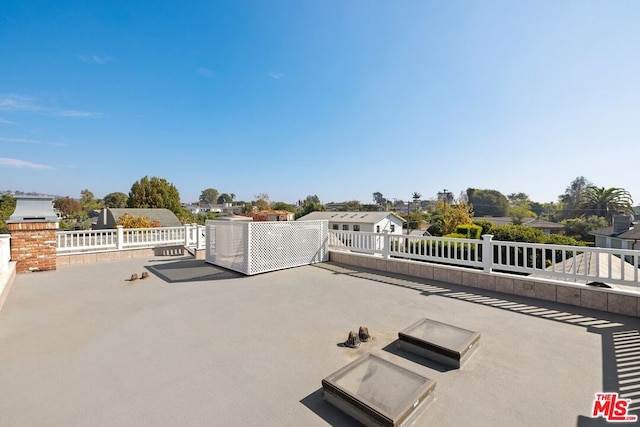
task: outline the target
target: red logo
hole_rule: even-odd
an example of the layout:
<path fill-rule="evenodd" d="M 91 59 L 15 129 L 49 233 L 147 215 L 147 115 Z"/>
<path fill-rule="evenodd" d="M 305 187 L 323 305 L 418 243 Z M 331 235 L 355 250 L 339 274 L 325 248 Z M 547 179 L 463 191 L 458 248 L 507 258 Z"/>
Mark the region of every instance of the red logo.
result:
<path fill-rule="evenodd" d="M 634 422 L 638 419 L 637 415 L 627 415 L 629 406 L 631 403 L 631 399 L 620 399 L 618 393 L 612 392 L 610 393 L 596 393 L 592 411 L 592 417 L 596 418 L 601 417 L 605 418 L 608 422 Z"/>

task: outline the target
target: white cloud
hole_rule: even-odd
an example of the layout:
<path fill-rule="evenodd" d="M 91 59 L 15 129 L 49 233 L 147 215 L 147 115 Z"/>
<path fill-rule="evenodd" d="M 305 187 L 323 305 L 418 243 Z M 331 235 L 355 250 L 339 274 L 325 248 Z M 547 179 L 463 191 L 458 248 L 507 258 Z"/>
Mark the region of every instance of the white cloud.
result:
<path fill-rule="evenodd" d="M 53 142 L 46 142 L 38 140 L 18 138 L 12 138 L 0 137 L 0 142 L 8 143 L 25 144 L 47 145 L 58 146 L 62 147 L 67 145 L 66 144 Z"/>
<path fill-rule="evenodd" d="M 38 106 L 34 105 L 33 101 L 33 97 L 25 95 L 15 94 L 9 94 L 0 96 L 0 110 L 19 111 L 36 111 L 40 109 Z"/>
<path fill-rule="evenodd" d="M 93 54 L 91 55 L 84 55 L 78 54 L 78 58 L 84 62 L 90 63 L 101 64 L 99 65 L 105 64 L 116 61 L 116 59 L 110 56 L 106 55 Z"/>
<path fill-rule="evenodd" d="M 17 94 L 9 94 L 7 95 L 0 95 L 0 110 L 29 112 L 47 116 L 54 116 L 76 118 L 98 118 L 105 115 L 102 113 L 74 110 L 65 110 L 57 108 L 40 106 L 35 98 L 27 95 Z"/>
<path fill-rule="evenodd" d="M 0 118 L 0 124 L 14 124 L 16 123 L 9 120 L 5 119 L 1 117 Z"/>
<path fill-rule="evenodd" d="M 280 73 L 270 72 L 269 75 L 271 77 L 274 79 L 280 79 L 284 77 L 286 75 L 282 73 Z"/>
<path fill-rule="evenodd" d="M 210 78 L 215 76 L 215 74 L 213 70 L 204 67 L 200 67 L 196 69 L 196 72 L 200 75 L 204 77 Z"/>
<path fill-rule="evenodd" d="M 72 110 L 56 110 L 51 113 L 56 116 L 76 118 L 98 118 L 103 116 L 104 114 L 102 113 L 82 111 Z"/>
<path fill-rule="evenodd" d="M 5 166 L 15 168 L 39 169 L 52 169 L 52 167 L 50 166 L 17 159 L 7 158 L 0 158 L 0 166 Z"/>

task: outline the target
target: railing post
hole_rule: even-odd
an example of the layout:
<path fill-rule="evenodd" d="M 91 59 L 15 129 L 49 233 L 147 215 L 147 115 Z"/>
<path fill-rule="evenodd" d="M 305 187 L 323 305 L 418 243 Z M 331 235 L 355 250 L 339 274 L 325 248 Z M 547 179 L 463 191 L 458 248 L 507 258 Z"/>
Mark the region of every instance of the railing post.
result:
<path fill-rule="evenodd" d="M 121 225 L 117 225 L 117 238 L 116 236 L 117 242 L 117 249 L 119 250 L 123 250 L 124 246 L 124 235 L 123 231 L 124 227 Z"/>
<path fill-rule="evenodd" d="M 481 236 L 483 240 L 482 247 L 482 257 L 483 271 L 486 273 L 492 273 L 492 268 L 493 256 L 492 241 L 493 235 L 487 234 Z"/>
<path fill-rule="evenodd" d="M 204 244 L 205 236 L 204 237 L 202 231 L 206 230 L 206 229 L 203 225 L 202 227 L 196 224 L 195 223 L 196 237 L 196 249 L 200 249 L 204 248 Z"/>
<path fill-rule="evenodd" d="M 189 237 L 191 226 L 191 224 L 185 224 L 184 227 L 184 246 L 187 247 L 189 246 Z"/>
<path fill-rule="evenodd" d="M 390 234 L 389 230 L 383 230 L 383 249 L 382 254 L 384 259 L 389 259 L 390 257 Z"/>

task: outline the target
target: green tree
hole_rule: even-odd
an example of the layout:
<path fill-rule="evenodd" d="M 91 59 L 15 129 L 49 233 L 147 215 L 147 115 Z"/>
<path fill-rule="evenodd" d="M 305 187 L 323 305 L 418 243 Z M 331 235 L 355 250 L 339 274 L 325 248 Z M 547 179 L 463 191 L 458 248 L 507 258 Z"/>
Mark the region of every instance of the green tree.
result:
<path fill-rule="evenodd" d="M 64 230 L 87 230 L 91 228 L 91 221 L 88 216 L 86 211 L 80 211 L 67 216 L 59 222 L 59 229 Z"/>
<path fill-rule="evenodd" d="M 459 203 L 455 205 L 451 205 L 441 200 L 437 202 L 437 204 L 430 217 L 430 226 L 428 230 L 432 235 L 439 236 L 456 232 L 456 228 L 460 225 L 472 223 L 471 214 L 472 211 L 470 206 L 464 203 Z"/>
<path fill-rule="evenodd" d="M 357 200 L 349 200 L 351 201 L 347 201 L 343 202 L 345 212 L 346 211 L 352 212 L 356 212 L 360 211 L 361 205 L 361 203 Z"/>
<path fill-rule="evenodd" d="M 233 199 L 232 196 L 226 193 L 222 193 L 217 199 L 217 203 L 220 204 L 232 203 Z"/>
<path fill-rule="evenodd" d="M 80 202 L 84 211 L 88 212 L 94 210 L 101 209 L 101 204 L 100 200 L 96 199 L 93 193 L 87 189 L 83 189 L 80 194 L 81 194 Z"/>
<path fill-rule="evenodd" d="M 563 204 L 563 209 L 561 213 L 561 218 L 568 218 L 577 217 L 582 214 L 581 207 L 583 204 L 585 195 L 588 187 L 593 185 L 583 176 L 578 176 L 566 187 L 565 192 L 559 196 L 559 201 Z"/>
<path fill-rule="evenodd" d="M 16 199 L 10 195 L 4 194 L 0 199 L 0 234 L 7 234 L 8 232 L 6 222 L 15 210 L 16 204 Z"/>
<path fill-rule="evenodd" d="M 69 197 L 65 197 L 63 198 L 59 198 L 54 201 L 54 208 L 55 208 L 61 211 L 64 217 L 68 217 L 81 212 L 84 210 L 82 204 L 78 201 Z"/>
<path fill-rule="evenodd" d="M 589 186 L 586 190 L 580 207 L 590 214 L 603 217 L 611 224 L 614 215 L 619 214 L 631 214 L 633 211 L 633 201 L 629 192 L 621 188 L 614 187 L 605 189 L 604 187 Z"/>
<path fill-rule="evenodd" d="M 522 224 L 523 219 L 528 218 L 534 218 L 538 216 L 534 212 L 530 210 L 524 205 L 518 205 L 516 206 L 512 206 L 508 208 L 507 215 L 512 218 L 513 225 L 517 225 Z"/>
<path fill-rule="evenodd" d="M 526 225 L 497 225 L 492 228 L 493 239 L 500 241 L 511 241 L 535 243 L 541 243 L 544 241 L 545 237 L 544 233 L 540 230 Z"/>
<path fill-rule="evenodd" d="M 422 225 L 424 221 L 424 215 L 419 212 L 413 212 L 401 216 L 407 221 L 407 228 L 410 230 L 416 229 L 417 230 L 421 229 Z"/>
<path fill-rule="evenodd" d="M 202 204 L 207 205 L 215 204 L 217 202 L 219 193 L 216 189 L 212 188 L 208 188 L 204 190 L 203 190 L 199 198 L 199 202 Z"/>
<path fill-rule="evenodd" d="M 494 226 L 495 225 L 491 222 L 487 220 L 482 220 L 478 219 L 473 221 L 473 224 L 482 227 L 481 236 L 485 234 L 492 234 L 492 230 Z"/>
<path fill-rule="evenodd" d="M 594 230 L 607 227 L 609 224 L 605 218 L 594 215 L 589 215 L 591 216 L 576 218 L 570 218 L 561 222 L 564 226 L 566 235 L 585 242 L 594 242 L 596 237 L 589 233 Z"/>
<path fill-rule="evenodd" d="M 132 185 L 128 200 L 128 207 L 135 208 L 166 208 L 178 215 L 183 209 L 180 203 L 180 198 L 179 193 L 176 187 L 162 178 L 154 177 L 150 178 L 145 176 Z"/>
<path fill-rule="evenodd" d="M 300 209 L 296 215 L 296 219 L 303 216 L 315 211 L 326 211 L 325 206 L 321 202 L 318 196 L 314 194 L 315 195 L 308 195 L 302 203 Z"/>
<path fill-rule="evenodd" d="M 126 213 L 118 219 L 116 225 L 120 225 L 126 228 L 144 228 L 161 227 L 161 224 L 159 220 L 152 220 L 145 216 L 136 216 Z"/>
<path fill-rule="evenodd" d="M 266 193 L 259 193 L 253 197 L 257 198 L 256 199 L 253 203 L 259 211 L 268 210 L 271 208 L 269 199 L 269 195 Z"/>
<path fill-rule="evenodd" d="M 376 204 L 381 206 L 385 208 L 386 211 L 387 207 L 387 199 L 385 198 L 381 192 L 375 192 L 371 195 L 373 196 L 373 200 Z"/>
<path fill-rule="evenodd" d="M 522 192 L 518 192 L 520 193 L 512 193 L 506 196 L 511 206 L 521 206 L 530 207 L 531 201 L 528 195 Z"/>
<path fill-rule="evenodd" d="M 506 216 L 509 205 L 508 199 L 503 194 L 496 190 L 486 189 L 480 189 L 468 188 L 467 190 L 468 202 L 472 205 L 475 216 L 479 217 L 484 216 Z"/>
<path fill-rule="evenodd" d="M 119 192 L 113 192 L 106 195 L 103 200 L 105 207 L 112 208 L 125 208 L 127 205 L 128 197 L 125 193 Z"/>
<path fill-rule="evenodd" d="M 288 204 L 284 202 L 276 202 L 272 203 L 271 208 L 274 210 L 279 210 L 286 211 L 294 213 L 298 212 L 297 211 L 296 207 L 290 204 Z"/>
<path fill-rule="evenodd" d="M 583 246 L 584 244 L 571 237 L 557 234 L 553 234 L 545 235 L 541 230 L 525 225 L 497 225 L 492 228 L 493 240 L 502 241 L 511 241 L 533 243 L 539 243 L 561 245 Z"/>

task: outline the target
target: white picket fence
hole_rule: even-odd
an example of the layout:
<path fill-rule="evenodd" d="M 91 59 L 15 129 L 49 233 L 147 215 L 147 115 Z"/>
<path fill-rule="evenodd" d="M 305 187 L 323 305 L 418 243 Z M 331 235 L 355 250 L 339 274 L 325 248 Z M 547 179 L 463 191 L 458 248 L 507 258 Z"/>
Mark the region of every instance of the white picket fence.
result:
<path fill-rule="evenodd" d="M 329 230 L 329 249 L 384 257 L 416 260 L 481 269 L 486 272 L 499 271 L 567 281 L 610 283 L 640 287 L 640 250 L 631 250 L 498 241 L 493 240 L 491 235 L 485 235 L 482 240 L 400 235 L 396 234 Z"/>
<path fill-rule="evenodd" d="M 168 227 L 146 228 L 126 229 L 120 226 L 115 229 L 101 230 L 60 231 L 56 232 L 57 246 L 57 254 L 70 254 L 148 248 L 164 246 L 183 245 L 189 248 L 205 249 L 205 227 L 193 223 L 179 227 Z"/>

